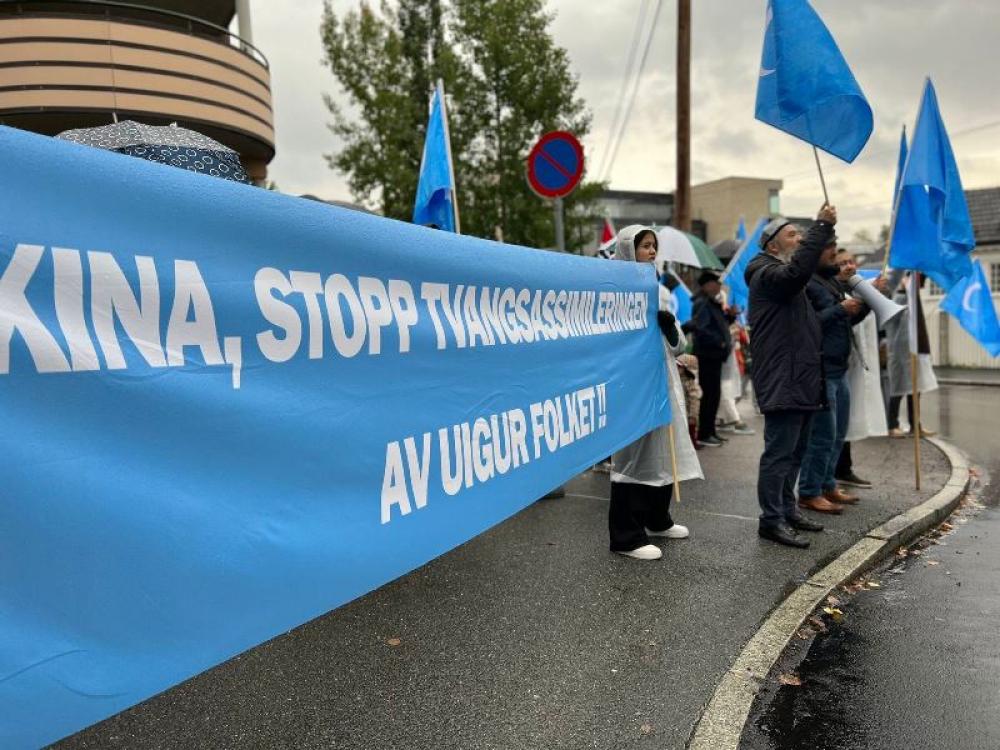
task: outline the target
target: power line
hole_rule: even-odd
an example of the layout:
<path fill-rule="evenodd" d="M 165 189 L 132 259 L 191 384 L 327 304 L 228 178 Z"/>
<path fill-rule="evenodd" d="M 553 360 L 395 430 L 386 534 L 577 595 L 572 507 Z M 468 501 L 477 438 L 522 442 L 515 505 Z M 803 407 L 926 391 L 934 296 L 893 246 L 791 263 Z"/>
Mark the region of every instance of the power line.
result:
<path fill-rule="evenodd" d="M 656 31 L 658 18 L 662 7 L 662 0 L 657 0 L 649 32 L 645 44 L 629 99 L 614 146 L 611 152 L 604 179 L 609 179 L 612 171 L 631 113 L 651 46 Z"/>
<path fill-rule="evenodd" d="M 636 55 L 639 45 L 640 36 L 644 28 L 644 21 L 650 0 L 641 0 L 629 47 L 629 51 L 614 116 L 610 130 L 607 146 L 603 154 L 599 169 L 596 174 L 603 175 L 608 161 L 608 156 L 612 148 L 615 133 L 618 128 L 626 93 L 632 76 Z"/>

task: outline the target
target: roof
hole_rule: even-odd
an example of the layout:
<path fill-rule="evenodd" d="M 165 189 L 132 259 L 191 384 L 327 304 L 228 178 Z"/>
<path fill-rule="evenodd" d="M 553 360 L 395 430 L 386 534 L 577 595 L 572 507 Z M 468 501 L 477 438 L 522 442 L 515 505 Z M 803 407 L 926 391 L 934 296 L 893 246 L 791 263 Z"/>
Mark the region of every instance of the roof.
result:
<path fill-rule="evenodd" d="M 673 205 L 673 194 L 662 192 L 620 190 L 612 189 L 606 189 L 598 196 L 602 199 L 611 200 L 625 200 L 637 202 L 660 203 L 666 205 Z"/>
<path fill-rule="evenodd" d="M 1000 244 L 1000 187 L 994 187 L 985 189 L 967 190 L 965 194 L 974 231 L 977 246 L 983 245 Z"/>

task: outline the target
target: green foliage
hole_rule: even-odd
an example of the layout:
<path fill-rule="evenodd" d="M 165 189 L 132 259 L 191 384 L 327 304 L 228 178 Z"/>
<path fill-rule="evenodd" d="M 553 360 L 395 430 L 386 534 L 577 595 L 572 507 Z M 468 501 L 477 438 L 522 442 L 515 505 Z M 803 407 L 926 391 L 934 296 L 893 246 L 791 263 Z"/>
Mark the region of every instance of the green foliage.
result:
<path fill-rule="evenodd" d="M 350 112 L 326 97 L 334 119 L 332 130 L 343 140 L 344 148 L 328 158 L 330 165 L 346 175 L 355 200 L 371 205 L 372 196 L 379 196 L 383 214 L 408 221 L 412 211 L 426 125 L 430 89 L 437 78 L 443 79 L 449 102 L 450 129 L 463 233 L 495 238 L 498 228 L 507 242 L 544 247 L 554 245 L 552 205 L 530 191 L 525 178 L 525 159 L 534 141 L 545 131 L 564 128 L 583 138 L 591 122 L 583 102 L 576 95 L 577 81 L 570 70 L 568 55 L 550 38 L 550 17 L 540 0 L 453 0 L 447 7 L 439 0 L 384 0 L 377 13 L 366 1 L 340 19 L 327 3 L 321 28 L 327 61 L 350 103 Z M 593 240 L 594 202 L 601 185 L 582 186 L 566 200 L 567 247 L 577 248 Z"/>

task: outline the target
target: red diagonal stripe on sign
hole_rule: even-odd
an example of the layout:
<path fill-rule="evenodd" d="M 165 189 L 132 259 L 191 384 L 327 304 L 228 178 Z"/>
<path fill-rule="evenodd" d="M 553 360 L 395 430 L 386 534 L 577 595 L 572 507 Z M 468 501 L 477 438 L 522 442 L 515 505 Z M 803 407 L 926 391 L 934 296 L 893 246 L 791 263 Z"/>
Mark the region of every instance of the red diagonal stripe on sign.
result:
<path fill-rule="evenodd" d="M 554 168 L 568 180 L 573 180 L 574 175 L 568 171 L 543 149 L 539 150 L 539 155 L 543 158 Z"/>

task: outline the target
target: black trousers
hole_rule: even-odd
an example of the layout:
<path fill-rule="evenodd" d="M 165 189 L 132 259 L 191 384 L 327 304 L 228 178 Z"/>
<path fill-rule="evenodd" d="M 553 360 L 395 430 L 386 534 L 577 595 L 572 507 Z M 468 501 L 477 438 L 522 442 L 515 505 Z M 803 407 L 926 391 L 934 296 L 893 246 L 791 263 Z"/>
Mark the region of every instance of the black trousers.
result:
<path fill-rule="evenodd" d="M 845 442 L 841 451 L 835 470 L 835 478 L 842 478 L 852 473 L 853 466 L 851 452 L 851 446 L 850 442 Z"/>
<path fill-rule="evenodd" d="M 813 412 L 785 411 L 765 414 L 764 451 L 760 459 L 757 492 L 761 510 L 760 525 L 773 527 L 799 515 L 796 505 L 795 488 L 803 456 L 808 443 Z"/>
<path fill-rule="evenodd" d="M 899 429 L 899 412 L 902 399 L 902 396 L 891 396 L 889 402 L 888 429 Z M 907 415 L 912 432 L 913 429 L 914 411 L 913 396 L 907 394 Z"/>
<path fill-rule="evenodd" d="M 698 375 L 702 393 L 699 415 L 698 435 L 699 441 L 716 434 L 716 419 L 721 397 L 721 377 L 724 360 L 716 357 L 698 356 L 698 363 L 699 371 Z"/>
<path fill-rule="evenodd" d="M 673 485 L 657 486 L 620 482 L 611 482 L 609 517 L 610 547 L 611 551 L 630 551 L 646 545 L 650 543 L 645 530 L 661 531 L 674 526 L 669 511 L 669 506 L 672 496 Z"/>

